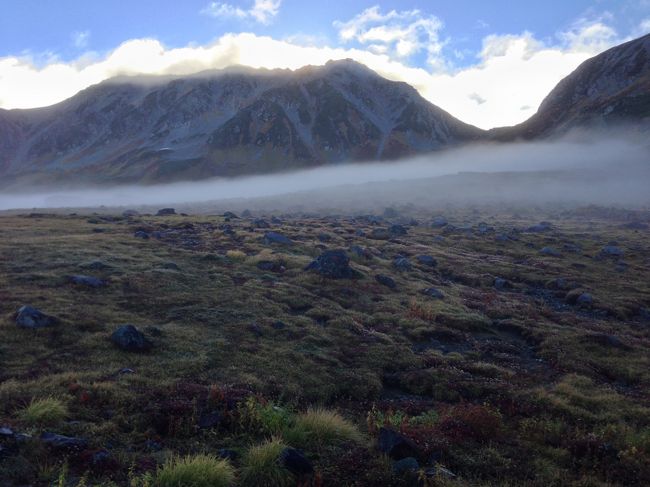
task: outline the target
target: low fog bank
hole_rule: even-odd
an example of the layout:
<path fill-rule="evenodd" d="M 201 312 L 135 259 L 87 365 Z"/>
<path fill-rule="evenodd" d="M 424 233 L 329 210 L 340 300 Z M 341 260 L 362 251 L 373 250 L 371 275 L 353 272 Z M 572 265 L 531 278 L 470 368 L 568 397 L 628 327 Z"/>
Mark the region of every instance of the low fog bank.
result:
<path fill-rule="evenodd" d="M 21 209 L 121 207 L 139 208 L 171 206 L 195 212 L 224 207 L 266 210 L 317 210 L 333 208 L 352 211 L 385 207 L 391 204 L 414 204 L 421 206 L 436 204 L 529 203 L 605 204 L 610 205 L 643 206 L 650 204 L 650 147 L 649 142 L 622 135 L 605 138 L 592 135 L 552 142 L 475 145 L 395 162 L 368 163 L 330 166 L 281 174 L 146 186 L 135 185 L 102 189 L 58 190 L 54 189 L 0 194 L 0 210 Z"/>

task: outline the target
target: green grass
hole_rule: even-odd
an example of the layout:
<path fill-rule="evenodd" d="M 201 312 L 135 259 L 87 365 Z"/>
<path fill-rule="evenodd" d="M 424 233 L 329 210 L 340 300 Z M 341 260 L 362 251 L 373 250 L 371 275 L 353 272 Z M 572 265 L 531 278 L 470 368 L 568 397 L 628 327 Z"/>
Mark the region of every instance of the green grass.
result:
<path fill-rule="evenodd" d="M 50 426 L 55 425 L 65 419 L 68 415 L 68 410 L 65 404 L 60 399 L 53 397 L 38 399 L 33 399 L 28 406 L 18 412 L 17 415 L 20 421 L 32 426 Z"/>
<path fill-rule="evenodd" d="M 183 457 L 170 459 L 156 472 L 154 485 L 158 487 L 229 487 L 233 485 L 235 480 L 235 470 L 230 464 L 228 460 L 220 459 L 210 455 L 200 454 L 198 455 L 190 455 Z"/>
<path fill-rule="evenodd" d="M 250 447 L 243 459 L 239 479 L 240 485 L 247 487 L 288 487 L 294 485 L 295 481 L 293 475 L 280 464 L 280 456 L 282 452 L 287 446 L 281 439 L 274 438 L 257 445 Z"/>
<path fill-rule="evenodd" d="M 289 443 L 308 446 L 330 446 L 339 444 L 345 442 L 361 442 L 363 437 L 358 428 L 353 424 L 334 411 L 318 408 L 316 409 L 311 409 L 297 416 L 293 427 L 286 433 L 285 437 Z"/>

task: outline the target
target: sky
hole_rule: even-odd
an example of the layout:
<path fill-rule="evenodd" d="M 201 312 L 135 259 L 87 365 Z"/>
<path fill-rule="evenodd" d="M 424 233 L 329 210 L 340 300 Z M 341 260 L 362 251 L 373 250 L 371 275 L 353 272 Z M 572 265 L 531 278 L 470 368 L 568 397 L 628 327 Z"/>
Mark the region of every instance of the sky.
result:
<path fill-rule="evenodd" d="M 530 117 L 550 90 L 584 60 L 617 44 L 650 33 L 650 0 L 469 0 L 385 1 L 329 0 L 321 3 L 301 0 L 246 0 L 238 1 L 180 0 L 90 0 L 0 0 L 0 108 L 30 108 L 58 103 L 86 87 L 118 74 L 185 74 L 239 64 L 255 67 L 295 69 L 307 64 L 322 65 L 330 59 L 352 58 L 365 64 L 387 78 L 406 82 L 416 87 L 425 98 L 464 121 L 483 128 L 516 124 Z"/>

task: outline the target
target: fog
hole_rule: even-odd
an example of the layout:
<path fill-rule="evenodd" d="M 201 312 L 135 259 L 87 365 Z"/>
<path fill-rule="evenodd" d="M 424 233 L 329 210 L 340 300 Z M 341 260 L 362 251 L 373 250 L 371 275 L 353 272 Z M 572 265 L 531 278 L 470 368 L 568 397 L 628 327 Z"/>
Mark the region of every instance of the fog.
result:
<path fill-rule="evenodd" d="M 482 144 L 420 156 L 401 161 L 338 165 L 281 174 L 144 186 L 136 185 L 99 189 L 60 190 L 52 188 L 14 192 L 3 191 L 0 195 L 0 210 L 21 209 L 123 207 L 138 208 L 164 206 L 174 206 L 192 211 L 208 211 L 213 208 L 290 209 L 314 210 L 334 208 L 341 210 L 357 211 L 396 204 L 412 204 L 421 206 L 450 203 L 466 203 L 479 204 L 488 202 L 598 204 L 643 206 L 650 204 L 650 146 L 644 139 L 621 135 L 607 138 L 581 135 L 559 141 L 536 143 Z"/>

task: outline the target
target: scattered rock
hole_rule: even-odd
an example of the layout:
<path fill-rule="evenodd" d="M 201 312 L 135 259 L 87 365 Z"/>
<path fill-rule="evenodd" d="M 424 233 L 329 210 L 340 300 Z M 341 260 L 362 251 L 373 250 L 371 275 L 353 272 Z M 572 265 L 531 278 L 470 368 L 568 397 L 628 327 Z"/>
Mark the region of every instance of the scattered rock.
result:
<path fill-rule="evenodd" d="M 505 279 L 500 277 L 496 277 L 493 284 L 496 289 L 498 290 L 502 290 L 511 289 L 512 285 L 509 281 Z"/>
<path fill-rule="evenodd" d="M 435 288 L 431 287 L 422 290 L 421 293 L 429 297 L 437 299 L 444 299 L 444 294 L 439 290 Z"/>
<path fill-rule="evenodd" d="M 85 439 L 65 436 L 50 432 L 43 432 L 40 437 L 40 439 L 43 443 L 56 450 L 67 451 L 65 452 L 82 451 L 88 447 L 88 443 Z"/>
<path fill-rule="evenodd" d="M 390 226 L 389 231 L 392 236 L 402 236 L 407 235 L 408 231 L 407 230 L 404 226 L 397 224 L 395 224 Z"/>
<path fill-rule="evenodd" d="M 624 254 L 623 250 L 616 246 L 610 245 L 606 246 L 601 249 L 600 255 L 604 257 L 622 257 Z"/>
<path fill-rule="evenodd" d="M 448 221 L 445 217 L 441 216 L 438 216 L 433 219 L 431 226 L 434 228 L 442 228 L 448 225 Z"/>
<path fill-rule="evenodd" d="M 392 467 L 393 473 L 399 476 L 407 474 L 411 474 L 418 471 L 420 467 L 418 462 L 416 458 L 412 457 L 407 457 L 400 460 L 394 462 Z"/>
<path fill-rule="evenodd" d="M 268 245 L 273 244 L 288 245 L 292 245 L 293 241 L 289 238 L 279 233 L 270 231 L 272 232 L 266 232 L 263 238 L 264 243 Z"/>
<path fill-rule="evenodd" d="M 252 224 L 254 228 L 265 229 L 267 229 L 271 227 L 271 226 L 266 220 L 259 218 L 254 220 Z"/>
<path fill-rule="evenodd" d="M 363 248 L 357 245 L 353 245 L 350 247 L 350 251 L 359 257 L 369 260 L 373 258 L 373 256 L 371 252 L 367 249 L 363 249 Z"/>
<path fill-rule="evenodd" d="M 218 450 L 218 454 L 219 458 L 226 459 L 232 461 L 237 460 L 239 457 L 239 453 L 234 450 L 222 448 Z"/>
<path fill-rule="evenodd" d="M 146 232 L 142 230 L 139 230 L 134 233 L 134 237 L 146 240 L 150 238 L 149 234 Z"/>
<path fill-rule="evenodd" d="M 68 278 L 72 283 L 79 286 L 83 286 L 93 288 L 99 288 L 104 287 L 107 285 L 106 281 L 100 279 L 95 277 L 83 275 L 73 275 Z"/>
<path fill-rule="evenodd" d="M 395 289 L 396 288 L 396 284 L 394 280 L 390 277 L 386 275 L 380 274 L 379 274 L 375 276 L 376 281 L 381 284 L 391 289 Z"/>
<path fill-rule="evenodd" d="M 351 278 L 356 277 L 356 273 L 349 265 L 350 260 L 344 250 L 327 250 L 306 267 L 306 270 L 313 270 L 325 277 L 338 279 L 341 278 Z"/>
<path fill-rule="evenodd" d="M 280 461 L 281 465 L 295 475 L 299 477 L 307 476 L 313 474 L 314 468 L 310 460 L 300 451 L 296 449 L 288 447 L 283 450 L 280 455 Z"/>
<path fill-rule="evenodd" d="M 252 217 L 252 213 L 249 209 L 245 209 L 242 213 L 242 217 L 245 218 L 250 218 Z"/>
<path fill-rule="evenodd" d="M 368 238 L 376 240 L 388 240 L 390 239 L 392 235 L 390 231 L 388 229 L 384 228 L 374 228 L 368 236 Z"/>
<path fill-rule="evenodd" d="M 595 334 L 586 335 L 585 340 L 586 340 L 604 347 L 609 348 L 614 348 L 628 351 L 632 349 L 629 345 L 625 344 L 618 336 L 601 333 L 597 333 Z"/>
<path fill-rule="evenodd" d="M 55 318 L 43 313 L 39 310 L 30 306 L 22 306 L 18 311 L 16 315 L 16 324 L 20 327 L 33 329 L 49 327 L 56 325 L 59 321 Z"/>
<path fill-rule="evenodd" d="M 397 256 L 393 261 L 392 265 L 398 270 L 402 272 L 410 271 L 412 269 L 412 265 L 408 258 L 407 258 L 403 256 Z"/>
<path fill-rule="evenodd" d="M 545 232 L 551 230 L 551 223 L 545 221 L 529 227 L 525 230 L 528 232 L 538 233 L 539 232 Z"/>
<path fill-rule="evenodd" d="M 581 293 L 577 298 L 575 304 L 581 307 L 590 307 L 592 306 L 594 301 L 593 296 L 589 293 Z"/>
<path fill-rule="evenodd" d="M 165 216 L 176 215 L 176 212 L 174 208 L 164 208 L 157 211 L 156 216 Z"/>
<path fill-rule="evenodd" d="M 391 458 L 395 460 L 401 460 L 410 457 L 417 458 L 420 456 L 418 447 L 414 442 L 396 431 L 382 426 L 379 431 L 378 442 L 378 447 L 380 451 L 386 454 Z"/>
<path fill-rule="evenodd" d="M 429 255 L 419 255 L 415 257 L 419 264 L 431 267 L 436 267 L 438 263 L 436 259 L 433 257 Z"/>
<path fill-rule="evenodd" d="M 229 211 L 225 211 L 222 216 L 227 220 L 238 219 L 240 218 L 235 214 L 236 213 Z"/>
<path fill-rule="evenodd" d="M 550 256 L 555 257 L 560 257 L 561 253 L 555 249 L 551 247 L 543 247 L 540 251 L 541 254 Z"/>
<path fill-rule="evenodd" d="M 130 324 L 121 326 L 111 334 L 111 341 L 119 348 L 126 351 L 135 352 L 143 352 L 148 351 L 153 347 L 153 343 L 148 339 L 134 326 Z"/>
<path fill-rule="evenodd" d="M 200 416 L 197 424 L 200 429 L 210 429 L 215 427 L 219 425 L 223 419 L 221 413 L 217 411 L 210 412 L 204 413 Z"/>
<path fill-rule="evenodd" d="M 129 209 L 124 211 L 123 210 L 122 215 L 123 217 L 128 218 L 140 216 L 140 214 L 138 211 L 131 209 Z"/>

